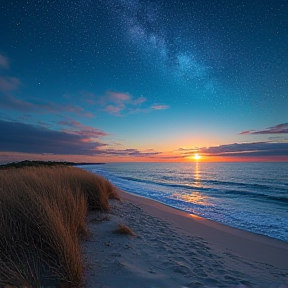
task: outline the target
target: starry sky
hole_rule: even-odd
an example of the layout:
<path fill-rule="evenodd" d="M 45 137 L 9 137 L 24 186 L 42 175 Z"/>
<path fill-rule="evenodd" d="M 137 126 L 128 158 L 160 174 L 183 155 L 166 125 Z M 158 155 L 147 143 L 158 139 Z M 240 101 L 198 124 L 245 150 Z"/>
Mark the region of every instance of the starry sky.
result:
<path fill-rule="evenodd" d="M 65 160 L 79 162 L 154 161 L 193 161 L 194 152 L 200 154 L 202 161 L 288 161 L 288 2 L 284 0 L 188 0 L 182 1 L 145 0 L 0 0 L 0 163 L 29 159 L 34 160 Z"/>

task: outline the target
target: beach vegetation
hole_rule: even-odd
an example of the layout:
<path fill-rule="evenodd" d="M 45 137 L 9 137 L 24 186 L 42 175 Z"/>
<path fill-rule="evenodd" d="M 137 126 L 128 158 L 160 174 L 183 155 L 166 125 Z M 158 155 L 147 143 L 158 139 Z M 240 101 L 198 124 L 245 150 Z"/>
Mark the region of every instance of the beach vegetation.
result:
<path fill-rule="evenodd" d="M 135 232 L 130 228 L 127 226 L 123 224 L 119 224 L 117 229 L 113 232 L 120 234 L 123 234 L 132 236 L 136 236 Z"/>
<path fill-rule="evenodd" d="M 39 167 L 24 167 L 16 169 L 1 170 L 0 177 L 0 287 L 80 287 L 83 283 L 83 274 L 84 266 L 80 243 L 81 239 L 88 235 L 86 224 L 87 211 L 96 210 L 106 211 L 110 209 L 109 199 L 120 199 L 114 186 L 104 178 L 76 167 L 62 166 L 41 166 Z"/>

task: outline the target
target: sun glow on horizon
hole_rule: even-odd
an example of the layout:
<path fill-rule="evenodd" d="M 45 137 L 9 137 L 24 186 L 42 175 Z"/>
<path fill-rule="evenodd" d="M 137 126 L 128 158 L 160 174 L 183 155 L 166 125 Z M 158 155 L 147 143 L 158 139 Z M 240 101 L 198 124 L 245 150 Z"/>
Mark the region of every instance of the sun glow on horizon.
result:
<path fill-rule="evenodd" d="M 193 157 L 193 159 L 198 161 L 199 159 L 200 161 L 201 157 L 198 153 L 195 153 Z"/>

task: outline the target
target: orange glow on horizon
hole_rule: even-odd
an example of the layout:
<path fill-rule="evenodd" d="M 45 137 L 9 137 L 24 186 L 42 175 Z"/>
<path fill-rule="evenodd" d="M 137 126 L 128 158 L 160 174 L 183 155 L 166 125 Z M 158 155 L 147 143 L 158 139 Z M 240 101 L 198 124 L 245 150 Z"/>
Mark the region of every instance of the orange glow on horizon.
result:
<path fill-rule="evenodd" d="M 234 157 L 210 155 L 204 155 L 206 154 L 198 155 L 202 158 L 198 160 L 194 159 L 194 155 L 188 156 L 180 155 L 175 157 L 174 153 L 164 153 L 160 156 L 149 157 L 125 156 L 121 157 L 111 156 L 99 156 L 77 155 L 64 155 L 42 154 L 33 154 L 13 152 L 0 152 L 0 164 L 3 164 L 12 162 L 16 162 L 24 160 L 32 160 L 55 161 L 69 161 L 74 162 L 107 163 L 114 162 L 112 163 L 121 162 L 185 162 L 189 162 L 194 161 L 195 163 L 214 162 L 288 162 L 288 156 L 252 157 Z"/>

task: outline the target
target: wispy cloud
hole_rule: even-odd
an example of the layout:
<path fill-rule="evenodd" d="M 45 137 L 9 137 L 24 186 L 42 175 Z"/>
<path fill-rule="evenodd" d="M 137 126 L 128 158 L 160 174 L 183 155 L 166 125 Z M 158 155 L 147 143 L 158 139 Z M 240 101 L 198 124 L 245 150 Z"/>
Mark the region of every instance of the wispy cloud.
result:
<path fill-rule="evenodd" d="M 165 110 L 169 108 L 169 106 L 167 105 L 163 105 L 155 104 L 151 106 L 152 109 L 157 110 Z"/>
<path fill-rule="evenodd" d="M 195 147 L 193 148 L 179 148 L 176 150 L 172 152 L 179 155 L 178 157 L 183 158 L 181 159 L 192 156 L 194 153 L 198 152 L 199 149 Z"/>
<path fill-rule="evenodd" d="M 61 121 L 57 124 L 63 127 L 62 132 L 65 132 L 71 134 L 82 136 L 84 137 L 84 141 L 90 141 L 93 139 L 105 136 L 108 136 L 109 134 L 96 128 L 89 126 L 84 125 L 77 121 L 72 120 L 68 120 L 64 121 Z"/>
<path fill-rule="evenodd" d="M 128 93 L 127 92 L 125 93 L 109 91 L 107 91 L 106 94 L 107 95 L 109 100 L 112 102 L 117 103 L 121 103 L 125 102 L 129 100 L 131 100 L 132 96 Z"/>
<path fill-rule="evenodd" d="M 10 68 L 10 66 L 9 59 L 3 55 L 1 53 L 0 56 L 0 69 L 3 68 L 1 69 L 6 69 L 6 70 Z"/>
<path fill-rule="evenodd" d="M 120 112 L 125 108 L 123 108 L 118 106 L 118 107 L 114 105 L 108 105 L 104 110 L 108 113 L 112 115 L 119 116 L 121 116 Z"/>
<path fill-rule="evenodd" d="M 111 156 L 130 157 L 152 157 L 160 154 L 163 152 L 159 152 L 152 150 L 154 149 L 150 149 L 142 151 L 141 151 L 137 149 L 104 149 L 103 151 L 102 149 L 102 154 L 108 155 Z"/>
<path fill-rule="evenodd" d="M 1 95 L 0 93 L 0 108 L 7 109 L 15 110 L 23 112 L 28 112 L 34 110 L 36 110 L 36 108 L 34 104 L 30 103 L 15 97 L 11 95 Z"/>
<path fill-rule="evenodd" d="M 282 123 L 284 124 L 279 124 L 275 126 L 270 127 L 263 130 L 250 130 L 244 131 L 238 134 L 240 135 L 249 134 L 253 135 L 254 134 L 281 134 L 288 133 L 288 123 Z"/>
<path fill-rule="evenodd" d="M 69 104 L 60 104 L 50 101 L 44 101 L 35 103 L 26 101 L 13 96 L 9 94 L 0 94 L 0 108 L 20 111 L 23 112 L 32 112 L 40 114 L 53 113 L 51 114 L 68 113 L 73 113 L 81 116 L 90 118 L 93 117 L 93 114 L 85 111 L 82 107 L 68 103 Z"/>
<path fill-rule="evenodd" d="M 165 110 L 169 108 L 169 105 L 157 104 L 148 105 L 148 100 L 144 96 L 136 97 L 127 92 L 117 92 L 109 90 L 103 95 L 97 96 L 92 93 L 86 92 L 81 94 L 86 98 L 85 101 L 91 105 L 100 105 L 103 111 L 115 116 L 123 116 L 128 114 L 143 113 L 148 113 L 154 110 Z"/>
<path fill-rule="evenodd" d="M 128 113 L 133 110 L 135 109 L 143 103 L 146 102 L 146 98 L 142 97 L 134 99 L 132 95 L 127 92 L 117 92 L 108 90 L 105 94 L 100 96 L 101 97 L 95 97 L 99 99 L 95 100 L 102 106 L 104 111 L 112 115 L 117 116 L 123 116 L 124 113 Z"/>
<path fill-rule="evenodd" d="M 93 114 L 84 110 L 82 107 L 68 103 L 61 104 L 51 101 L 39 101 L 38 99 L 34 101 L 29 101 L 15 97 L 12 92 L 18 90 L 21 84 L 20 79 L 8 75 L 9 69 L 10 67 L 8 58 L 0 54 L 0 108 L 5 109 L 14 110 L 24 112 L 32 112 L 41 114 L 50 113 L 56 114 L 63 113 L 73 113 L 85 117 L 93 117 Z M 1 71 L 1 69 L 6 71 Z"/>
<path fill-rule="evenodd" d="M 175 151 L 186 152 L 193 152 L 198 151 L 198 148 L 179 148 Z"/>
<path fill-rule="evenodd" d="M 216 146 L 206 147 L 182 148 L 180 148 L 172 152 L 183 159 L 194 155 L 194 153 L 198 153 L 204 156 L 211 157 L 241 157 L 268 157 L 279 156 L 288 157 L 288 141 L 284 142 L 263 142 L 241 143 L 235 143 Z"/>
<path fill-rule="evenodd" d="M 8 58 L 0 54 L 0 92 L 5 93 L 9 92 L 10 91 L 17 90 L 21 83 L 21 81 L 17 78 L 9 75 L 8 76 L 10 67 L 9 60 Z M 1 70 L 6 70 L 4 71 Z"/>
<path fill-rule="evenodd" d="M 0 91 L 5 92 L 10 91 L 17 90 L 21 82 L 18 78 L 14 77 L 6 76 L 0 76 Z"/>
<path fill-rule="evenodd" d="M 286 135 L 286 137 L 282 136 L 272 136 L 267 139 L 272 142 L 276 142 L 281 143 L 279 142 L 284 142 L 288 143 L 288 139 Z"/>
<path fill-rule="evenodd" d="M 287 156 L 288 154 L 288 143 L 282 143 L 260 142 L 254 142 L 250 143 L 236 143 L 205 148 L 199 148 L 198 151 L 199 153 L 204 154 L 208 156 L 233 156 L 237 157 L 246 156 Z"/>
<path fill-rule="evenodd" d="M 80 106 L 74 105 L 69 103 L 67 104 L 59 104 L 51 101 L 47 101 L 49 102 L 46 102 L 34 104 L 35 106 L 41 108 L 44 113 L 57 113 L 62 112 L 73 113 L 81 116 L 91 118 L 95 116 L 92 113 L 88 112 L 86 112 L 86 110 Z"/>
<path fill-rule="evenodd" d="M 138 105 L 140 105 L 146 102 L 148 100 L 144 97 L 142 96 L 138 98 L 133 101 L 133 104 L 137 106 Z"/>

